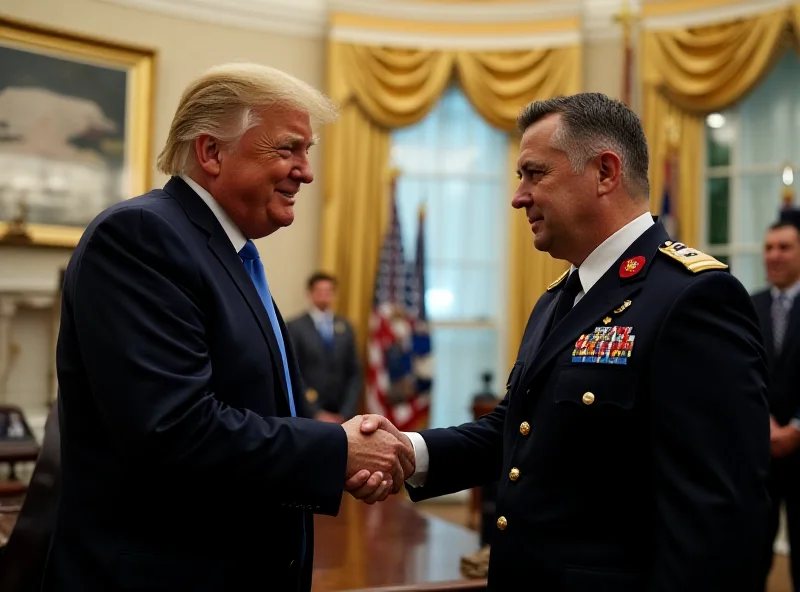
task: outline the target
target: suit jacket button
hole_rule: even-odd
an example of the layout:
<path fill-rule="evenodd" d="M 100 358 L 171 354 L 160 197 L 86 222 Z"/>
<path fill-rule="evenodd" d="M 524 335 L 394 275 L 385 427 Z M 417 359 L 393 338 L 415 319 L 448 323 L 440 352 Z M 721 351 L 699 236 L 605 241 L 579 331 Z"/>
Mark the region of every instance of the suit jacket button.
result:
<path fill-rule="evenodd" d="M 506 518 L 504 516 L 500 516 L 497 520 L 496 524 L 497 524 L 498 529 L 503 530 L 507 529 L 506 528 L 508 523 Z"/>
<path fill-rule="evenodd" d="M 585 405 L 592 405 L 595 400 L 595 396 L 592 392 L 587 392 L 583 394 L 582 400 Z"/>
<path fill-rule="evenodd" d="M 531 427 L 529 423 L 527 422 L 522 422 L 519 429 L 521 434 L 526 437 L 530 432 Z"/>
<path fill-rule="evenodd" d="M 511 469 L 509 473 L 509 477 L 511 481 L 517 481 L 520 476 L 520 472 L 518 468 L 515 467 Z"/>

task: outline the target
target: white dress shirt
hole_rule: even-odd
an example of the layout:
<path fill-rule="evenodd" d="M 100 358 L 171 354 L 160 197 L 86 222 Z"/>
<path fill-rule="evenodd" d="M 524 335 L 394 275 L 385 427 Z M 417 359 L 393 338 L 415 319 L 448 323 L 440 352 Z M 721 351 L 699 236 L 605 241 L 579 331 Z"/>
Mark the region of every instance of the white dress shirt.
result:
<path fill-rule="evenodd" d="M 631 221 L 609 237 L 592 252 L 578 269 L 582 290 L 576 297 L 575 304 L 588 292 L 622 255 L 632 243 L 654 224 L 651 213 L 647 212 Z M 418 432 L 406 432 L 414 449 L 416 469 L 414 474 L 406 482 L 413 487 L 419 487 L 424 485 L 429 467 L 429 453 L 423 437 Z M 574 264 L 570 269 L 572 273 L 575 269 Z"/>
<path fill-rule="evenodd" d="M 247 239 L 212 195 L 187 175 L 179 176 L 192 188 L 211 210 L 219 222 L 232 244 L 237 253 L 245 246 Z"/>
<path fill-rule="evenodd" d="M 327 329 L 332 329 L 334 317 L 332 310 L 324 311 L 320 310 L 315 306 L 311 306 L 308 312 L 313 321 L 318 332 L 323 333 Z"/>
<path fill-rule="evenodd" d="M 784 290 L 781 290 L 773 286 L 770 289 L 771 295 L 773 299 L 777 299 L 782 295 L 787 298 L 790 305 L 793 305 L 795 299 L 800 292 L 800 281 L 799 281 Z"/>

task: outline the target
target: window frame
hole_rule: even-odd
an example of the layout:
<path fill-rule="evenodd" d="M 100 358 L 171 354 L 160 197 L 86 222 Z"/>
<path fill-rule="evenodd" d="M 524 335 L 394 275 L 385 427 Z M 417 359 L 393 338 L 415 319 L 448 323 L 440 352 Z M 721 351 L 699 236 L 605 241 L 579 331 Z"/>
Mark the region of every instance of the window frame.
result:
<path fill-rule="evenodd" d="M 447 172 L 445 167 L 439 167 L 442 173 L 435 171 L 400 171 L 401 178 L 432 185 L 432 189 L 425 192 L 433 192 L 433 187 L 449 180 L 464 180 L 468 183 L 479 181 L 496 183 L 498 188 L 502 188 L 503 199 L 498 198 L 497 208 L 505 205 L 497 218 L 498 240 L 497 266 L 498 276 L 496 308 L 491 318 L 455 318 L 438 319 L 429 317 L 428 322 L 430 328 L 434 361 L 437 356 L 436 332 L 442 329 L 457 330 L 473 330 L 478 329 L 491 331 L 496 344 L 494 359 L 485 367 L 493 373 L 492 390 L 502 398 L 508 372 L 507 363 L 508 309 L 508 283 L 510 241 L 508 231 L 511 212 L 512 176 L 507 169 L 507 148 L 510 136 L 506 131 L 496 129 L 479 114 L 460 85 L 454 83 L 446 88 L 433 110 L 424 117 L 430 117 L 434 110 L 441 108 L 441 102 L 455 89 L 469 105 L 470 113 L 485 125 L 505 135 L 503 158 L 504 168 L 496 173 L 483 171 L 471 172 L 466 176 L 456 176 L 458 173 Z M 437 255 L 430 252 L 429 240 L 425 266 L 426 273 L 430 275 L 432 266 L 439 264 L 456 265 L 458 270 L 469 269 L 471 265 L 485 267 L 486 263 L 477 261 L 454 261 L 450 259 L 436 259 Z M 431 144 L 438 153 L 442 152 L 446 134 L 446 118 L 439 114 L 435 143 Z M 475 390 L 456 397 L 471 409 L 472 398 L 481 386 L 480 377 L 475 375 Z M 434 422 L 433 412 L 438 380 L 434 373 L 434 383 L 431 395 L 431 426 L 439 426 L 439 422 Z M 428 232 L 441 232 L 442 220 L 431 220 L 428 207 Z M 402 207 L 402 185 L 400 182 L 395 197 L 398 209 Z M 402 233 L 415 235 L 416 227 L 404 228 Z M 395 148 L 394 135 L 390 133 L 390 155 Z M 426 279 L 426 286 L 430 291 L 432 283 L 429 275 Z M 390 156 L 392 167 L 399 166 L 394 157 Z M 406 252 L 407 261 L 413 257 L 412 253 Z M 411 241 L 403 240 L 407 246 Z"/>

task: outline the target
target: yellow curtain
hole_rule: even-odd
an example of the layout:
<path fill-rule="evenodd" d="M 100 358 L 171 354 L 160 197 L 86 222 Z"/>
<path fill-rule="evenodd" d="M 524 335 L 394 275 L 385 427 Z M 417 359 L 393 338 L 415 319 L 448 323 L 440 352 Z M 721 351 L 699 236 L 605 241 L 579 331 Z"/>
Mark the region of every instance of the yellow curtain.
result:
<path fill-rule="evenodd" d="M 641 75 L 643 86 L 643 119 L 650 150 L 651 202 L 653 212 L 660 212 L 664 180 L 664 165 L 671 141 L 676 142 L 680 172 L 677 212 L 682 242 L 698 244 L 701 238 L 699 199 L 702 183 L 703 159 L 703 127 L 705 115 L 731 106 L 743 98 L 768 72 L 781 52 L 783 36 L 793 22 L 800 23 L 800 9 L 792 8 L 711 26 L 664 31 L 644 31 Z"/>
<path fill-rule="evenodd" d="M 343 108 L 340 120 L 332 126 L 324 142 L 324 164 L 325 180 L 321 250 L 321 267 L 339 277 L 338 311 L 353 320 L 362 347 L 367 333 L 377 259 L 388 215 L 387 193 L 389 185 L 389 136 L 391 129 L 412 124 L 422 119 L 437 102 L 452 77 L 457 76 L 465 93 L 481 115 L 492 124 L 507 131 L 514 131 L 517 112 L 529 101 L 578 91 L 580 82 L 580 47 L 499 52 L 433 51 L 356 45 L 333 41 L 329 47 L 328 82 L 329 96 Z M 537 268 L 537 256 L 523 253 L 532 250 L 529 228 L 525 225 L 526 246 L 512 249 L 511 274 L 513 281 L 511 292 L 512 310 L 521 309 L 520 303 L 531 301 L 531 293 L 541 293 L 553 275 Z M 511 238 L 523 235 L 524 216 L 516 215 L 510 229 Z M 510 326 L 524 328 L 529 308 L 509 319 Z M 533 281 L 541 274 L 547 276 L 547 281 Z M 552 266 L 548 256 L 540 266 Z M 515 352 L 519 339 L 512 345 Z"/>

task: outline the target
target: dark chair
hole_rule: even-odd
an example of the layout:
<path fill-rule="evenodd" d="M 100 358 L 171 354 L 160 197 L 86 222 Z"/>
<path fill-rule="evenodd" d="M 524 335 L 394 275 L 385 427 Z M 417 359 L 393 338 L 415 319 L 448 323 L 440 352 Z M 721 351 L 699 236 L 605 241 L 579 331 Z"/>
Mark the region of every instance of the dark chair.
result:
<path fill-rule="evenodd" d="M 16 473 L 16 463 L 33 462 L 38 458 L 40 450 L 39 445 L 20 407 L 12 405 L 0 405 L 0 463 L 9 464 L 9 471 L 8 480 L 0 483 L 0 498 L 25 492 L 25 485 L 20 482 Z"/>
<path fill-rule="evenodd" d="M 39 592 L 48 554 L 50 542 L 56 519 L 60 487 L 60 434 L 58 418 L 58 402 L 51 409 L 46 422 L 45 433 L 41 448 L 26 495 L 10 537 L 0 556 L 0 589 L 4 592 Z"/>

